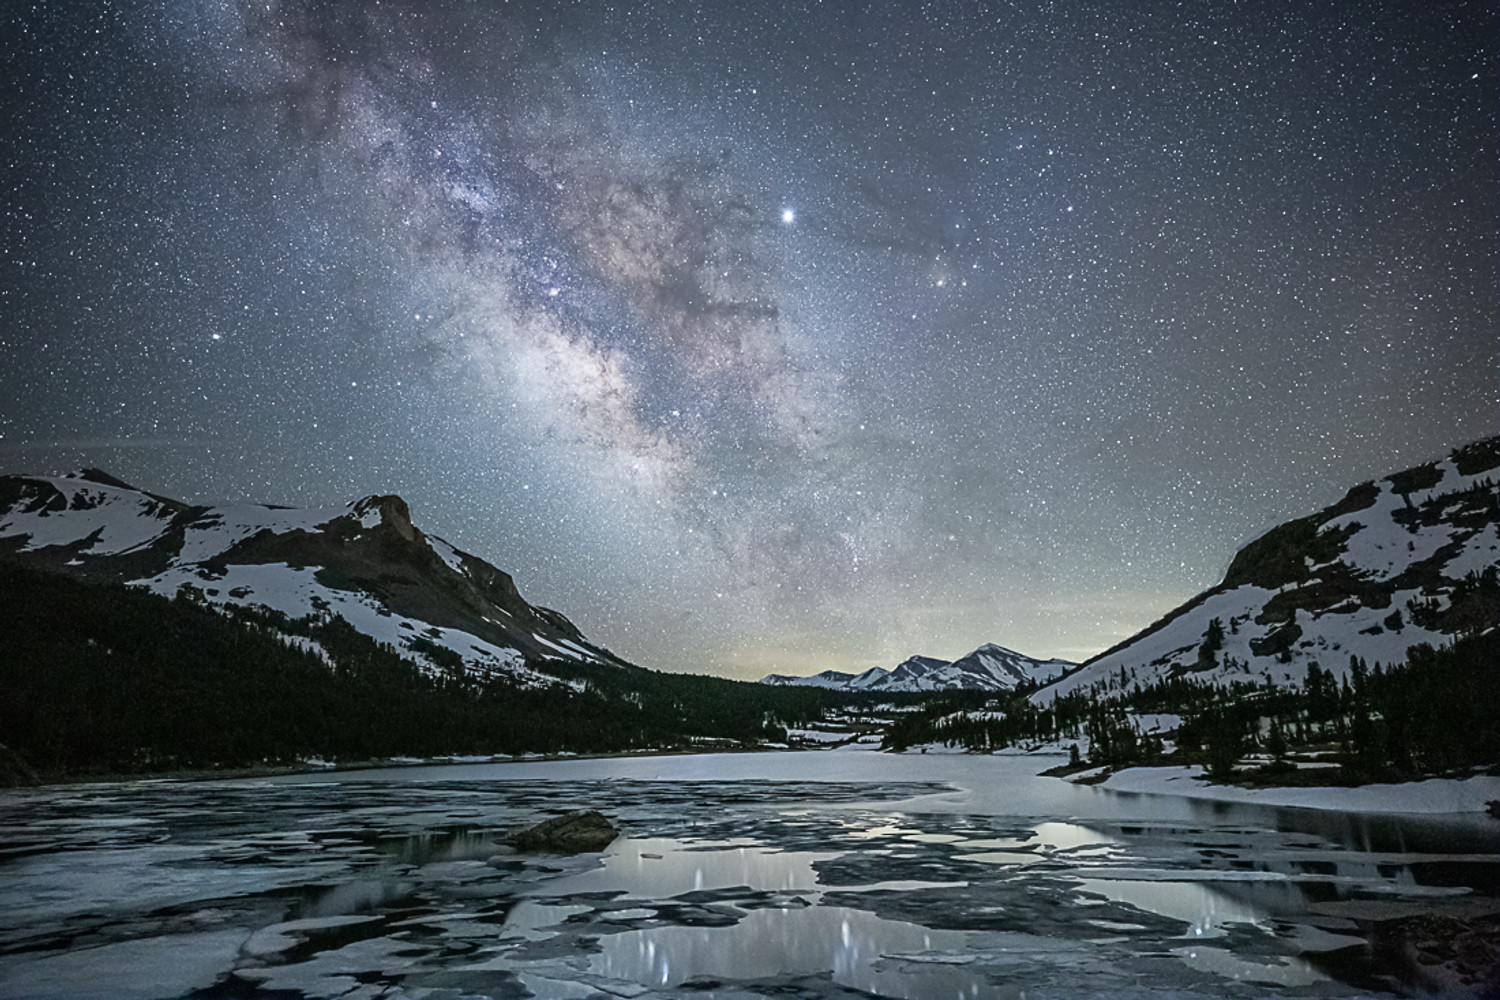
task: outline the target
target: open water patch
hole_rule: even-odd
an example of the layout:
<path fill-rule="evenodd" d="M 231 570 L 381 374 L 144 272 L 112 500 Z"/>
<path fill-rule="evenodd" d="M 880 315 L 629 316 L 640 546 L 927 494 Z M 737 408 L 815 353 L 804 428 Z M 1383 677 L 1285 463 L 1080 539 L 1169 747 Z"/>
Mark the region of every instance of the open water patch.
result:
<path fill-rule="evenodd" d="M 1300 813 L 1117 800 L 1028 775 L 1029 761 L 935 760 L 861 763 L 892 767 L 902 781 L 805 781 L 808 755 L 734 759 L 740 772 L 764 765 L 770 778 L 704 781 L 705 760 L 628 762 L 619 778 L 604 778 L 611 761 L 550 770 L 548 780 L 459 780 L 457 767 L 420 781 L 410 770 L 380 776 L 204 783 L 145 782 L 20 792 L 0 800 L 0 997 L 81 997 L 94 987 L 143 1000 L 413 999 L 775 996 L 814 1000 L 861 996 L 988 998 L 1092 996 L 1376 996 L 1428 981 L 1390 957 L 1436 919 L 1478 941 L 1497 908 L 1493 880 L 1500 838 L 1483 827 L 1309 818 Z M 503 854 L 497 840 L 546 812 L 599 807 L 628 832 L 604 853 L 573 857 Z M 994 787 L 967 799 L 942 777 L 984 772 Z M 191 952 L 199 956 L 169 983 L 155 971 Z M 1008 787 L 1030 813 L 998 811 Z M 1056 803 L 1101 805 L 1090 812 L 1048 811 Z"/>

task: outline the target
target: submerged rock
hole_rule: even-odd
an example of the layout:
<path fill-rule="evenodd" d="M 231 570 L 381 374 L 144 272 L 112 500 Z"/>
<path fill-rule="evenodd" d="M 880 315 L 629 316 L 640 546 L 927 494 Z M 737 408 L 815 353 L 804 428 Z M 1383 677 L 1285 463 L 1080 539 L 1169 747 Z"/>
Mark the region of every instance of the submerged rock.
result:
<path fill-rule="evenodd" d="M 542 852 L 560 854 L 573 854 L 603 850 L 620 835 L 620 831 L 604 816 L 596 810 L 580 810 L 551 818 L 528 828 L 508 834 L 500 843 L 519 851 Z"/>

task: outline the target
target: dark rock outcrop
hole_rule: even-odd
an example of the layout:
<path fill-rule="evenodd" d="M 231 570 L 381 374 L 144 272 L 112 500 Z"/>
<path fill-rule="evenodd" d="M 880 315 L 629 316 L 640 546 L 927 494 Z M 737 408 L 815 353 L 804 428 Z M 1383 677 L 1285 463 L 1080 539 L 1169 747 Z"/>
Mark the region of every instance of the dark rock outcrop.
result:
<path fill-rule="evenodd" d="M 517 851 L 562 854 L 568 855 L 603 850 L 620 835 L 620 831 L 604 816 L 596 810 L 579 810 L 548 819 L 528 828 L 508 834 L 501 842 Z"/>
<path fill-rule="evenodd" d="M 407 504 L 397 495 L 372 495 L 342 506 L 306 510 L 259 504 L 193 506 L 140 490 L 92 468 L 64 477 L 0 476 L 0 554 L 33 568 L 100 582 L 146 584 L 169 594 L 187 583 L 212 604 L 263 603 L 295 617 L 362 603 L 384 617 L 400 616 L 426 646 L 407 637 L 400 648 L 426 656 L 432 669 L 466 669 L 483 678 L 520 673 L 523 684 L 536 685 L 538 675 L 574 677 L 580 669 L 612 669 L 626 665 L 607 651 L 590 643 L 564 614 L 527 603 L 510 574 L 415 527 Z M 312 593 L 298 608 L 275 598 L 305 590 Z M 258 587 L 243 583 L 245 567 L 254 567 Z M 388 631 L 375 629 L 377 641 L 390 642 Z M 298 574 L 313 569 L 312 587 Z M 241 585 L 220 585 L 232 574 Z M 494 646 L 495 655 L 470 640 Z M 510 662 L 503 653 L 520 654 Z"/>

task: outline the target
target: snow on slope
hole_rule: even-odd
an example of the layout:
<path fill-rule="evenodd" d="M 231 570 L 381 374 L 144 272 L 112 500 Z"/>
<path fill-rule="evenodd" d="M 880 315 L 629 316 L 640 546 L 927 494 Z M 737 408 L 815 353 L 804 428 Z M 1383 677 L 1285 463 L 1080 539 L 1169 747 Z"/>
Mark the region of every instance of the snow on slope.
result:
<path fill-rule="evenodd" d="M 180 566 L 134 584 L 170 598 L 185 584 L 199 590 L 210 603 L 269 608 L 295 619 L 326 612 L 340 616 L 360 632 L 415 659 L 431 662 L 424 654 L 412 652 L 411 641 L 419 638 L 460 655 L 470 669 L 484 676 L 508 676 L 525 685 L 544 686 L 554 679 L 529 667 L 519 650 L 489 643 L 460 629 L 441 629 L 424 621 L 392 613 L 363 592 L 330 589 L 316 581 L 316 570 L 279 563 L 243 565 L 231 564 L 210 586 L 192 566 Z"/>
<path fill-rule="evenodd" d="M 1313 662 L 1338 677 L 1346 673 L 1352 656 L 1372 665 L 1401 663 L 1419 642 L 1437 646 L 1451 642 L 1456 626 L 1443 617 L 1457 586 L 1466 576 L 1500 567 L 1500 438 L 1462 448 L 1447 459 L 1356 487 L 1339 503 L 1315 515 L 1279 526 L 1242 546 L 1223 583 L 1166 616 L 1163 621 L 1032 696 L 1040 704 L 1067 693 L 1091 690 L 1106 693 L 1178 676 L 1209 682 L 1248 681 L 1300 686 Z M 1223 647 L 1207 662 L 1200 654 L 1212 619 L 1223 627 Z"/>
<path fill-rule="evenodd" d="M 1490 525 L 1482 531 L 1469 538 L 1460 552 L 1454 556 L 1443 566 L 1441 571 L 1443 576 L 1450 579 L 1462 579 L 1471 573 L 1480 574 L 1488 567 L 1500 564 L 1500 523 Z"/>
<path fill-rule="evenodd" d="M 46 547 L 80 545 L 89 557 L 122 555 L 163 540 L 173 526 L 184 528 L 184 542 L 176 557 L 183 562 L 199 562 L 220 554 L 234 544 L 266 529 L 280 535 L 295 530 L 311 531 L 349 512 L 349 508 L 304 509 L 253 504 L 228 505 L 204 509 L 194 517 L 184 519 L 185 505 L 169 503 L 132 488 L 102 483 L 86 478 L 89 473 L 75 473 L 60 477 L 27 477 L 32 483 L 49 485 L 65 502 L 42 503 L 42 491 L 32 488 L 36 501 L 17 504 L 0 516 L 0 536 L 28 536 L 21 552 L 37 551 Z"/>
<path fill-rule="evenodd" d="M 1290 662 L 1281 662 L 1277 656 L 1258 656 L 1250 643 L 1263 641 L 1272 629 L 1254 624 L 1254 618 L 1276 592 L 1248 584 L 1208 598 L 1194 613 L 1179 618 L 1125 648 L 1105 656 L 1038 692 L 1034 699 L 1043 704 L 1060 695 L 1086 690 L 1097 684 L 1106 692 L 1120 691 L 1119 671 L 1126 669 L 1128 687 L 1146 686 L 1172 676 L 1190 674 L 1206 682 L 1239 680 L 1301 686 L 1311 662 L 1341 675 L 1350 655 L 1361 656 L 1368 664 L 1403 661 L 1409 648 L 1419 642 L 1440 645 L 1448 638 L 1440 633 L 1406 624 L 1397 632 L 1381 625 L 1393 609 L 1360 608 L 1340 617 L 1336 634 L 1325 634 L 1324 623 L 1302 608 L 1295 611 L 1295 623 L 1306 638 L 1290 653 Z M 1226 629 L 1218 667 L 1202 672 L 1195 671 L 1198 650 L 1211 619 L 1218 618 Z M 1399 606 L 1404 607 L 1404 599 L 1418 592 L 1398 592 Z"/>
<path fill-rule="evenodd" d="M 62 477 L 0 476 L 0 553 L 46 568 L 144 587 L 170 597 L 187 585 L 212 604 L 266 607 L 295 618 L 322 613 L 336 614 L 378 642 L 387 643 L 436 673 L 443 650 L 457 655 L 475 676 L 504 676 L 526 686 L 559 683 L 544 670 L 548 660 L 606 664 L 611 658 L 587 645 L 563 616 L 527 605 L 505 573 L 414 527 L 399 497 L 368 497 L 340 507 L 301 509 L 251 504 L 197 507 L 142 492 L 101 472 L 91 470 Z"/>
<path fill-rule="evenodd" d="M 349 512 L 349 508 L 286 508 L 261 505 L 240 504 L 215 507 L 186 524 L 184 543 L 178 555 L 180 562 L 197 563 L 210 559 L 263 530 L 269 530 L 276 534 L 284 534 L 294 531 L 314 531 Z M 368 520 L 368 513 L 361 521 Z"/>
<path fill-rule="evenodd" d="M 1025 683 L 1044 683 L 1056 678 L 1075 665 L 1069 661 L 1054 658 L 1044 661 L 1038 660 L 994 644 L 986 644 L 955 663 L 954 668 L 963 672 L 980 676 L 988 675 L 1003 683 L 1008 680 L 1007 689 L 1012 689 Z"/>
<path fill-rule="evenodd" d="M 429 546 L 434 550 L 448 567 L 456 573 L 464 574 L 461 555 L 456 548 L 444 540 L 435 536 L 429 535 L 427 537 Z"/>
<path fill-rule="evenodd" d="M 1429 559 L 1454 538 L 1453 525 L 1441 521 L 1437 524 L 1417 526 L 1413 530 L 1403 529 L 1395 519 L 1397 512 L 1429 505 L 1442 497 L 1469 490 L 1494 476 L 1494 471 L 1462 476 L 1451 458 L 1435 464 L 1442 478 L 1436 486 L 1401 495 L 1390 478 L 1376 483 L 1379 492 L 1369 507 L 1337 516 L 1324 523 L 1320 532 L 1354 529 L 1354 534 L 1346 540 L 1344 562 L 1365 572 L 1374 580 L 1387 580 L 1397 576 L 1414 565 Z"/>
<path fill-rule="evenodd" d="M 947 661 L 929 657 L 913 656 L 891 670 L 875 667 L 856 675 L 835 671 L 827 671 L 807 677 L 772 674 L 762 679 L 762 683 L 787 686 L 814 686 L 840 690 L 894 692 L 906 693 L 961 689 L 995 691 L 1008 691 L 1028 682 L 1042 683 L 1058 676 L 1075 664 L 1060 660 L 1041 661 L 993 644 L 987 644 L 957 661 Z"/>
<path fill-rule="evenodd" d="M 842 690 L 861 690 L 864 686 L 856 682 L 858 678 L 867 678 L 876 671 L 883 677 L 890 672 L 878 667 L 858 675 L 832 670 L 824 671 L 813 675 L 802 677 L 791 675 L 769 674 L 760 681 L 771 686 L 803 686 Z"/>
<path fill-rule="evenodd" d="M 62 477 L 35 477 L 37 483 L 51 486 L 60 500 L 33 486 L 19 502 L 0 514 L 0 536 L 27 536 L 21 551 L 34 551 L 50 546 L 69 545 L 82 542 L 90 555 L 117 555 L 149 544 L 163 535 L 179 510 L 141 492 L 84 479 L 80 474 Z"/>

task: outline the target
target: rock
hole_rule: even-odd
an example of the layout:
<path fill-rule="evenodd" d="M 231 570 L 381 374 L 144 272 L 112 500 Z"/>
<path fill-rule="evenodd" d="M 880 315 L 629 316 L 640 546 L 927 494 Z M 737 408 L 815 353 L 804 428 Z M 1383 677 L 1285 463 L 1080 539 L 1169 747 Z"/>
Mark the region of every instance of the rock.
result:
<path fill-rule="evenodd" d="M 581 810 L 548 819 L 531 827 L 509 834 L 500 843 L 519 851 L 573 854 L 603 850 L 621 834 L 602 814 L 594 810 Z"/>

